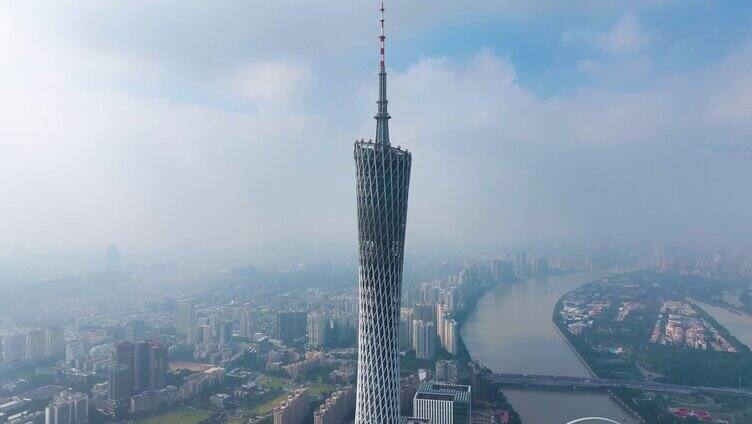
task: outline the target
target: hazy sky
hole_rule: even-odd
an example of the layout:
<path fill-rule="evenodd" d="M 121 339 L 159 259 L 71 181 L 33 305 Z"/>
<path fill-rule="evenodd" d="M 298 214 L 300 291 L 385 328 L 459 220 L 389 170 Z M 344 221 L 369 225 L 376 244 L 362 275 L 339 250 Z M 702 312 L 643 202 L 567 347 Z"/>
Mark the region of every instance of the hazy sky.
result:
<path fill-rule="evenodd" d="M 378 2 L 356 0 L 194 1 L 54 1 L 3 1 L 0 10 L 0 253 L 18 245 L 30 250 L 101 249 L 114 242 L 125 252 L 209 252 L 230 257 L 275 259 L 353 251 L 356 235 L 352 140 L 373 137 L 376 93 Z M 389 93 L 393 144 L 408 147 L 414 155 L 408 226 L 408 251 L 465 249 L 478 251 L 529 244 L 665 241 L 712 247 L 749 246 L 752 232 L 752 1 L 402 0 L 387 2 Z"/>

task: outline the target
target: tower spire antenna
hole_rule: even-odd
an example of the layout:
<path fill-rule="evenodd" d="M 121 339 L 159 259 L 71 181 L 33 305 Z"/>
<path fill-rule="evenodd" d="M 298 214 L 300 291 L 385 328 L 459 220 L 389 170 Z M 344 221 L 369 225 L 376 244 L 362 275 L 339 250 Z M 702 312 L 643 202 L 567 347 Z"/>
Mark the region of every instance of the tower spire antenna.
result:
<path fill-rule="evenodd" d="M 385 70 L 385 42 L 386 38 L 385 29 L 385 10 L 384 3 L 382 0 L 381 4 L 380 15 L 380 22 L 381 26 L 380 33 L 380 68 L 382 71 Z"/>
<path fill-rule="evenodd" d="M 390 146 L 389 135 L 388 122 L 391 118 L 388 112 L 387 107 L 388 103 L 387 98 L 387 83 L 385 63 L 385 42 L 386 38 L 385 29 L 385 10 L 384 3 L 382 0 L 380 12 L 380 34 L 379 38 L 380 42 L 380 62 L 379 85 L 379 90 L 378 111 L 375 117 L 377 121 L 377 127 L 375 143 L 387 146 Z"/>

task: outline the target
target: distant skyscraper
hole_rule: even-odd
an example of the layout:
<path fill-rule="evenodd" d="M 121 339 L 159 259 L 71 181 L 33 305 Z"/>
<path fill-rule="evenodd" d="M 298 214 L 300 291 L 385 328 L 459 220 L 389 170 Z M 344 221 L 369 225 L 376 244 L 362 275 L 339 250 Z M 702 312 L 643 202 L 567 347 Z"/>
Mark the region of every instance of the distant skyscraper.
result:
<path fill-rule="evenodd" d="M 408 192 L 411 166 L 410 152 L 390 146 L 388 123 L 390 117 L 387 110 L 387 80 L 384 56 L 385 49 L 384 8 L 382 3 L 381 14 L 381 57 L 379 79 L 379 94 L 376 137 L 373 142 L 355 142 L 354 155 L 356 166 L 359 255 L 359 340 L 356 409 L 355 424 L 397 424 L 399 420 L 400 393 L 399 386 L 399 326 L 402 276 Z"/>
<path fill-rule="evenodd" d="M 418 303 L 414 308 L 415 313 L 414 318 L 421 320 L 425 322 L 435 322 L 436 316 L 436 308 L 435 304 L 431 303 Z"/>
<path fill-rule="evenodd" d="M 160 342 L 152 341 L 149 345 L 149 390 L 155 390 L 164 388 L 167 384 L 168 358 L 166 346 Z"/>
<path fill-rule="evenodd" d="M 459 326 L 456 320 L 449 319 L 444 322 L 444 337 L 443 344 L 448 353 L 454 355 L 458 354 L 458 350 Z"/>
<path fill-rule="evenodd" d="M 182 302 L 177 305 L 176 314 L 176 327 L 177 331 L 181 334 L 187 335 L 191 327 L 194 327 L 196 324 L 196 319 L 194 307 L 193 303 L 189 302 Z"/>
<path fill-rule="evenodd" d="M 132 369 L 124 364 L 117 364 L 110 367 L 108 376 L 109 396 L 110 400 L 115 401 L 124 400 L 132 394 Z"/>
<path fill-rule="evenodd" d="M 111 245 L 107 247 L 105 257 L 105 270 L 108 272 L 119 272 L 121 268 L 120 267 L 120 256 L 119 251 L 116 245 Z"/>
<path fill-rule="evenodd" d="M 413 324 L 413 346 L 416 352 L 416 357 L 420 359 L 429 359 L 434 357 L 435 353 L 435 346 L 437 333 L 434 324 L 431 322 L 426 322 L 419 320 L 415 320 Z"/>
<path fill-rule="evenodd" d="M 188 343 L 195 346 L 195 345 L 203 342 L 203 326 L 195 326 L 190 328 L 188 335 Z"/>
<path fill-rule="evenodd" d="M 232 342 L 232 327 L 231 323 L 227 322 L 221 322 L 219 325 L 219 343 L 223 345 Z"/>
<path fill-rule="evenodd" d="M 202 342 L 205 343 L 213 343 L 214 339 L 212 326 L 208 325 L 203 325 L 201 326 L 200 326 L 202 334 Z"/>
<path fill-rule="evenodd" d="M 246 309 L 242 312 L 241 317 L 241 322 L 240 335 L 245 338 L 252 339 L 255 328 L 255 318 L 253 312 L 250 307 L 246 307 Z"/>
<path fill-rule="evenodd" d="M 297 339 L 305 336 L 307 323 L 307 315 L 305 312 L 295 311 L 281 311 L 277 313 L 276 332 L 276 336 L 278 339 L 289 343 Z"/>
<path fill-rule="evenodd" d="M 150 343 L 147 341 L 141 341 L 135 344 L 134 367 L 134 387 L 137 392 L 141 392 L 149 389 L 150 349 Z"/>
<path fill-rule="evenodd" d="M 64 331 L 62 327 L 52 327 L 46 330 L 46 334 L 45 341 L 46 345 L 45 350 L 45 356 L 48 358 L 55 358 L 62 357 L 65 353 L 65 342 Z"/>
<path fill-rule="evenodd" d="M 30 362 L 36 362 L 45 357 L 46 343 L 46 332 L 42 329 L 34 329 L 29 332 L 26 337 L 26 359 Z"/>
<path fill-rule="evenodd" d="M 52 402 L 46 407 L 45 414 L 45 424 L 86 424 L 89 419 L 89 400 L 86 394 L 80 393 L 72 393 L 62 392 L 54 397 Z"/>
<path fill-rule="evenodd" d="M 436 304 L 436 325 L 437 335 L 442 345 L 445 345 L 445 332 L 446 322 L 448 318 L 447 313 L 447 309 L 446 305 L 442 304 Z"/>
<path fill-rule="evenodd" d="M 500 259 L 493 259 L 491 262 L 491 270 L 492 276 L 495 282 L 499 282 L 502 281 L 502 260 Z"/>
<path fill-rule="evenodd" d="M 84 347 L 84 342 L 79 339 L 69 341 L 66 345 L 65 352 L 65 358 L 66 364 L 75 368 L 83 368 L 86 357 L 86 351 Z"/>
<path fill-rule="evenodd" d="M 413 330 L 414 312 L 412 308 L 408 308 L 402 307 L 400 313 L 400 345 L 401 349 L 405 349 L 412 346 Z"/>
<path fill-rule="evenodd" d="M 525 276 L 529 275 L 529 268 L 530 266 L 526 252 L 519 252 L 516 254 L 515 271 L 518 276 Z"/>
<path fill-rule="evenodd" d="M 23 333 L 15 333 L 13 334 L 2 335 L 2 340 L 3 354 L 2 356 L 3 362 L 8 363 L 26 359 L 26 341 L 27 335 Z"/>
<path fill-rule="evenodd" d="M 324 312 L 314 312 L 308 315 L 308 324 L 307 328 L 309 340 L 309 345 L 316 348 L 321 347 L 326 343 L 327 335 L 327 331 L 329 324 L 329 318 Z"/>
<path fill-rule="evenodd" d="M 135 368 L 135 347 L 133 343 L 126 341 L 122 341 L 115 345 L 115 354 L 114 358 L 116 365 L 125 365 L 129 370 L 129 375 L 126 377 L 122 377 L 126 380 L 123 382 L 118 381 L 118 384 L 122 384 L 127 390 L 127 396 L 130 396 L 134 392 Z M 119 398 L 113 398 L 113 400 L 117 400 Z"/>

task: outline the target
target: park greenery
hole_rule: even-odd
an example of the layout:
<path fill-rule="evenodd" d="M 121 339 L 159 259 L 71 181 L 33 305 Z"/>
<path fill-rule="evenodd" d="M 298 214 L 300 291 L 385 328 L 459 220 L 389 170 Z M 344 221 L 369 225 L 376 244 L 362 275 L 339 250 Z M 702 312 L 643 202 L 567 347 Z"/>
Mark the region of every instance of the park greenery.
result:
<path fill-rule="evenodd" d="M 607 378 L 644 380 L 649 377 L 659 382 L 696 386 L 719 387 L 735 387 L 742 383 L 745 387 L 752 384 L 752 352 L 702 309 L 698 308 L 701 316 L 724 336 L 739 351 L 734 353 L 711 350 L 694 349 L 684 346 L 662 345 L 649 340 L 662 303 L 669 300 L 680 300 L 673 291 L 679 283 L 672 281 L 670 290 L 651 280 L 628 275 L 617 279 L 592 283 L 566 295 L 556 304 L 553 321 L 597 376 Z M 590 327 L 577 336 L 568 330 L 560 312 L 568 299 L 585 304 L 596 301 L 607 301 L 611 305 L 594 318 Z M 619 308 L 625 301 L 640 304 L 639 308 L 631 312 L 622 320 L 615 319 Z"/>
<path fill-rule="evenodd" d="M 653 273 L 634 273 L 588 284 L 562 297 L 555 307 L 553 322 L 567 340 L 597 376 L 604 378 L 645 380 L 699 387 L 752 387 L 752 353 L 748 347 L 740 342 L 711 316 L 698 307 L 699 316 L 712 326 L 739 351 L 733 352 L 697 349 L 682 345 L 665 345 L 649 341 L 663 302 L 673 300 L 699 299 L 717 303 L 724 293 L 737 286 L 734 282 L 721 283 L 716 287 L 712 287 L 715 280 L 690 277 L 664 276 Z M 701 408 L 714 410 L 716 416 L 733 416 L 732 420 L 742 418 L 749 419 L 752 409 L 740 407 L 736 403 L 749 404 L 748 398 L 725 397 L 702 395 L 703 404 L 696 399 L 694 404 L 672 395 L 623 389 L 615 389 L 612 394 L 650 423 L 673 423 L 677 422 L 669 407 Z M 561 312 L 565 305 L 590 305 L 594 302 L 607 305 L 600 314 L 595 314 L 589 326 L 578 335 L 570 332 Z M 625 317 L 617 319 L 618 310 L 626 301 L 640 305 Z M 695 418 L 687 417 L 681 423 L 701 422 Z"/>

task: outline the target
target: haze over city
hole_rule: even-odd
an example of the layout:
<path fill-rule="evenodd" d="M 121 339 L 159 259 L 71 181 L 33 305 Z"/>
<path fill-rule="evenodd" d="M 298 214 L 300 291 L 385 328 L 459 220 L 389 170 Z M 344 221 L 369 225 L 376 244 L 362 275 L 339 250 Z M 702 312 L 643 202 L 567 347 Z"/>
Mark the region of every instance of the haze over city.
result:
<path fill-rule="evenodd" d="M 696 0 L 464 1 L 423 0 L 377 1 L 310 0 L 263 2 L 29 0 L 0 3 L 0 252 L 0 424 L 572 424 L 582 422 L 625 424 L 752 423 L 752 209 L 747 187 L 752 175 L 752 2 Z"/>
<path fill-rule="evenodd" d="M 377 54 L 372 10 L 359 2 L 333 1 L 220 3 L 132 2 L 7 2 L 0 6 L 0 125 L 1 191 L 0 227 L 3 262 L 10 263 L 18 252 L 30 255 L 51 254 L 60 269 L 90 268 L 107 245 L 115 244 L 130 255 L 160 257 L 207 264 L 268 263 L 353 256 L 355 250 L 351 143 L 357 138 L 372 138 Z M 389 62 L 393 144 L 407 146 L 415 155 L 407 235 L 408 253 L 492 253 L 508 247 L 562 245 L 589 246 L 667 242 L 693 248 L 749 248 L 752 212 L 746 185 L 751 175 L 752 102 L 750 21 L 752 8 L 747 2 L 673 1 L 472 1 L 466 2 L 402 1 L 392 20 Z"/>

